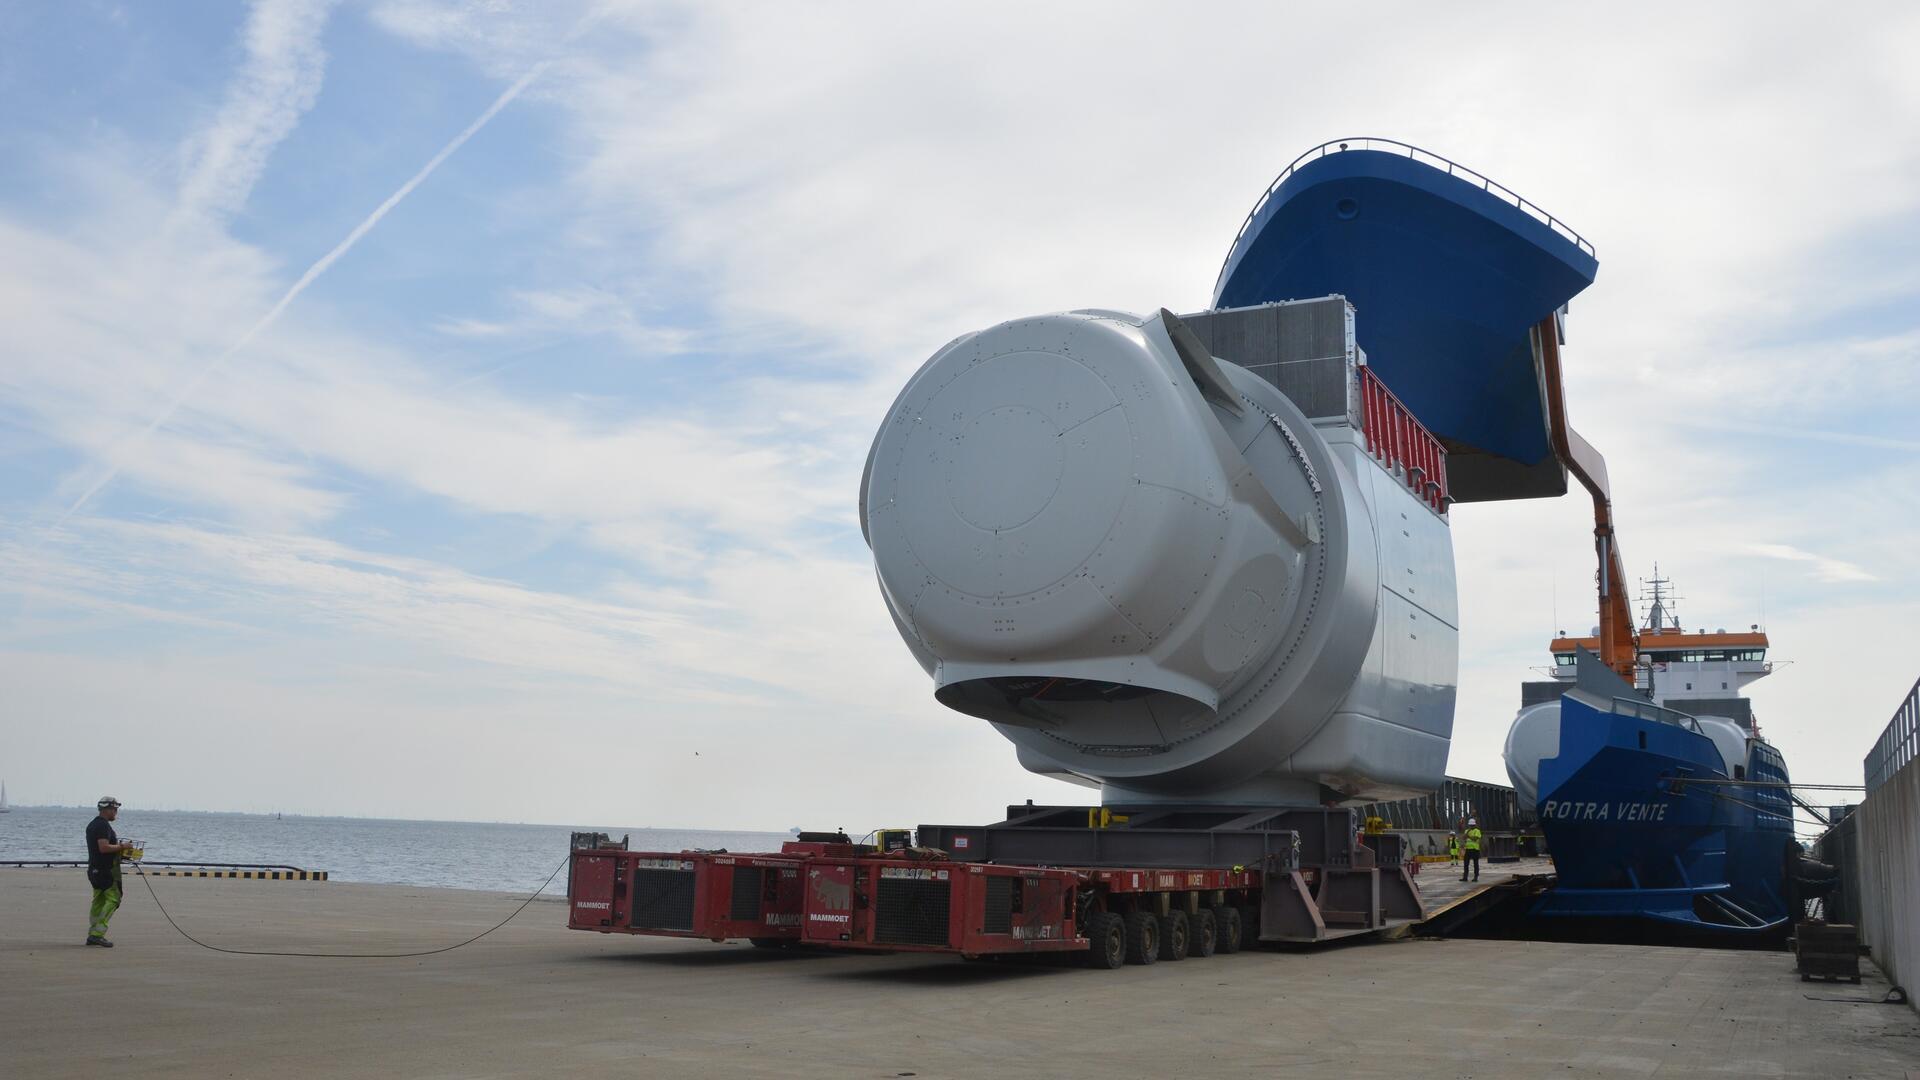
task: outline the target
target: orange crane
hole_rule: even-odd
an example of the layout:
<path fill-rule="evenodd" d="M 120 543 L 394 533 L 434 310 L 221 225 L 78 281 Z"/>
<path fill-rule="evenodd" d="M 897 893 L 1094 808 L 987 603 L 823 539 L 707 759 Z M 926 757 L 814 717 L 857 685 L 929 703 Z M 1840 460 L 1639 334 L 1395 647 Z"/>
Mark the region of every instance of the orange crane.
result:
<path fill-rule="evenodd" d="M 1550 443 L 1557 458 L 1590 493 L 1594 506 L 1594 532 L 1598 566 L 1599 655 L 1603 662 L 1631 684 L 1635 681 L 1640 642 L 1625 585 L 1624 570 L 1613 523 L 1608 476 L 1603 456 L 1568 425 L 1561 376 L 1560 350 L 1562 335 L 1560 313 L 1555 311 L 1532 329 L 1533 342 L 1541 361 L 1547 400 Z"/>

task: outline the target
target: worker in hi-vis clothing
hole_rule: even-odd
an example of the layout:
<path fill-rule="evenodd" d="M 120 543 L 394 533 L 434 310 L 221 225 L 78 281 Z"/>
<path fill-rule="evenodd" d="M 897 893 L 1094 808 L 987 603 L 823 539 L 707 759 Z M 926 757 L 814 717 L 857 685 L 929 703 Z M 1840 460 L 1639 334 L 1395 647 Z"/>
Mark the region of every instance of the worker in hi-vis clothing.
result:
<path fill-rule="evenodd" d="M 1476 819 L 1469 818 L 1464 841 L 1464 860 L 1462 864 L 1462 881 L 1467 881 L 1470 867 L 1473 880 L 1478 881 L 1480 870 L 1480 853 L 1483 831 L 1478 827 Z"/>
<path fill-rule="evenodd" d="M 112 796 L 103 796 L 97 803 L 98 816 L 90 822 L 86 829 L 88 861 L 88 879 L 93 888 L 89 927 L 85 945 L 111 948 L 113 944 L 106 936 L 109 920 L 120 905 L 122 896 L 121 855 L 132 848 L 132 844 L 119 842 L 111 823 L 116 819 L 120 802 Z"/>
<path fill-rule="evenodd" d="M 1447 855 L 1450 864 L 1458 864 L 1460 860 L 1459 838 L 1455 833 L 1449 833 L 1447 839 Z"/>

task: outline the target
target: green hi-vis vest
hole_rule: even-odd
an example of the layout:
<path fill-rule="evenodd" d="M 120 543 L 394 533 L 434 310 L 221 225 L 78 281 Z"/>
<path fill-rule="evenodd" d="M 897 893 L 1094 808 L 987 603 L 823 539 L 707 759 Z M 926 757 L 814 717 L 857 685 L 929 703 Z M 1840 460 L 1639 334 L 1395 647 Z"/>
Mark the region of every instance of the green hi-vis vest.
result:
<path fill-rule="evenodd" d="M 1481 846 L 1482 830 L 1477 827 L 1467 829 L 1465 845 L 1467 851 L 1478 851 Z"/>

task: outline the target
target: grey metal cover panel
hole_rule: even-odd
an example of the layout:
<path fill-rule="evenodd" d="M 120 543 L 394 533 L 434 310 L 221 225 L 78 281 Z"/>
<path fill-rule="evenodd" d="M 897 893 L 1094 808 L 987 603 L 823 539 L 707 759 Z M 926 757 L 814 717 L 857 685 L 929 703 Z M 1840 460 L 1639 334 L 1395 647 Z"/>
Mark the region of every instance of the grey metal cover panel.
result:
<path fill-rule="evenodd" d="M 1475 450 L 1454 440 L 1441 439 L 1448 453 L 1449 493 L 1456 504 L 1476 502 L 1558 497 L 1568 492 L 1567 468 L 1552 454 L 1533 465 L 1525 465 L 1500 456 Z"/>
<path fill-rule="evenodd" d="M 1623 679 L 1603 662 L 1598 655 L 1584 648 L 1580 648 L 1576 650 L 1575 677 L 1575 689 L 1594 695 L 1604 703 L 1616 698 L 1631 698 L 1650 702 L 1651 698 Z"/>
<path fill-rule="evenodd" d="M 1722 717 L 1732 720 L 1751 731 L 1754 725 L 1751 700 L 1740 697 L 1722 698 L 1690 698 L 1665 700 L 1661 703 L 1699 717 Z"/>
<path fill-rule="evenodd" d="M 1547 680 L 1543 681 L 1526 681 L 1521 684 L 1521 708 L 1549 701 L 1556 701 L 1568 690 L 1572 688 L 1572 684 L 1558 680 Z"/>
<path fill-rule="evenodd" d="M 1344 416 L 1357 425 L 1359 421 L 1357 397 L 1352 387 L 1359 356 L 1353 329 L 1353 310 L 1343 297 L 1331 297 L 1203 312 L 1181 317 L 1213 355 L 1248 369 L 1280 390 L 1310 419 Z"/>

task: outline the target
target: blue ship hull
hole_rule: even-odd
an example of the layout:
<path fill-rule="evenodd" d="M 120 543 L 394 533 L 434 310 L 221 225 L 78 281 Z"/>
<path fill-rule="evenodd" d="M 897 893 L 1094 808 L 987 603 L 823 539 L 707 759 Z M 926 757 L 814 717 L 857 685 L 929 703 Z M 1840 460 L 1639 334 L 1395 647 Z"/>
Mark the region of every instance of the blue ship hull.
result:
<path fill-rule="evenodd" d="M 1353 150 L 1324 146 L 1295 162 L 1258 205 L 1231 249 L 1216 286 L 1213 307 L 1228 308 L 1332 294 L 1345 295 L 1360 314 L 1355 332 L 1372 368 L 1428 429 L 1448 443 L 1451 497 L 1458 503 L 1564 494 L 1565 477 L 1551 451 L 1542 381 L 1528 331 L 1592 283 L 1599 267 L 1589 246 L 1543 220 L 1476 174 L 1401 143 L 1360 139 Z"/>
<path fill-rule="evenodd" d="M 1798 850 L 1793 839 L 1790 805 L 1783 789 L 1729 786 L 1721 757 L 1710 738 L 1670 720 L 1602 711 L 1570 694 L 1561 699 L 1560 753 L 1540 763 L 1538 813 L 1556 865 L 1557 885 L 1542 896 L 1531 914 L 1544 918 L 1650 921 L 1673 929 L 1717 935 L 1758 936 L 1782 933 L 1796 904 L 1789 873 Z M 1787 781 L 1784 765 L 1770 746 L 1756 739 L 1741 772 L 1750 779 Z"/>

